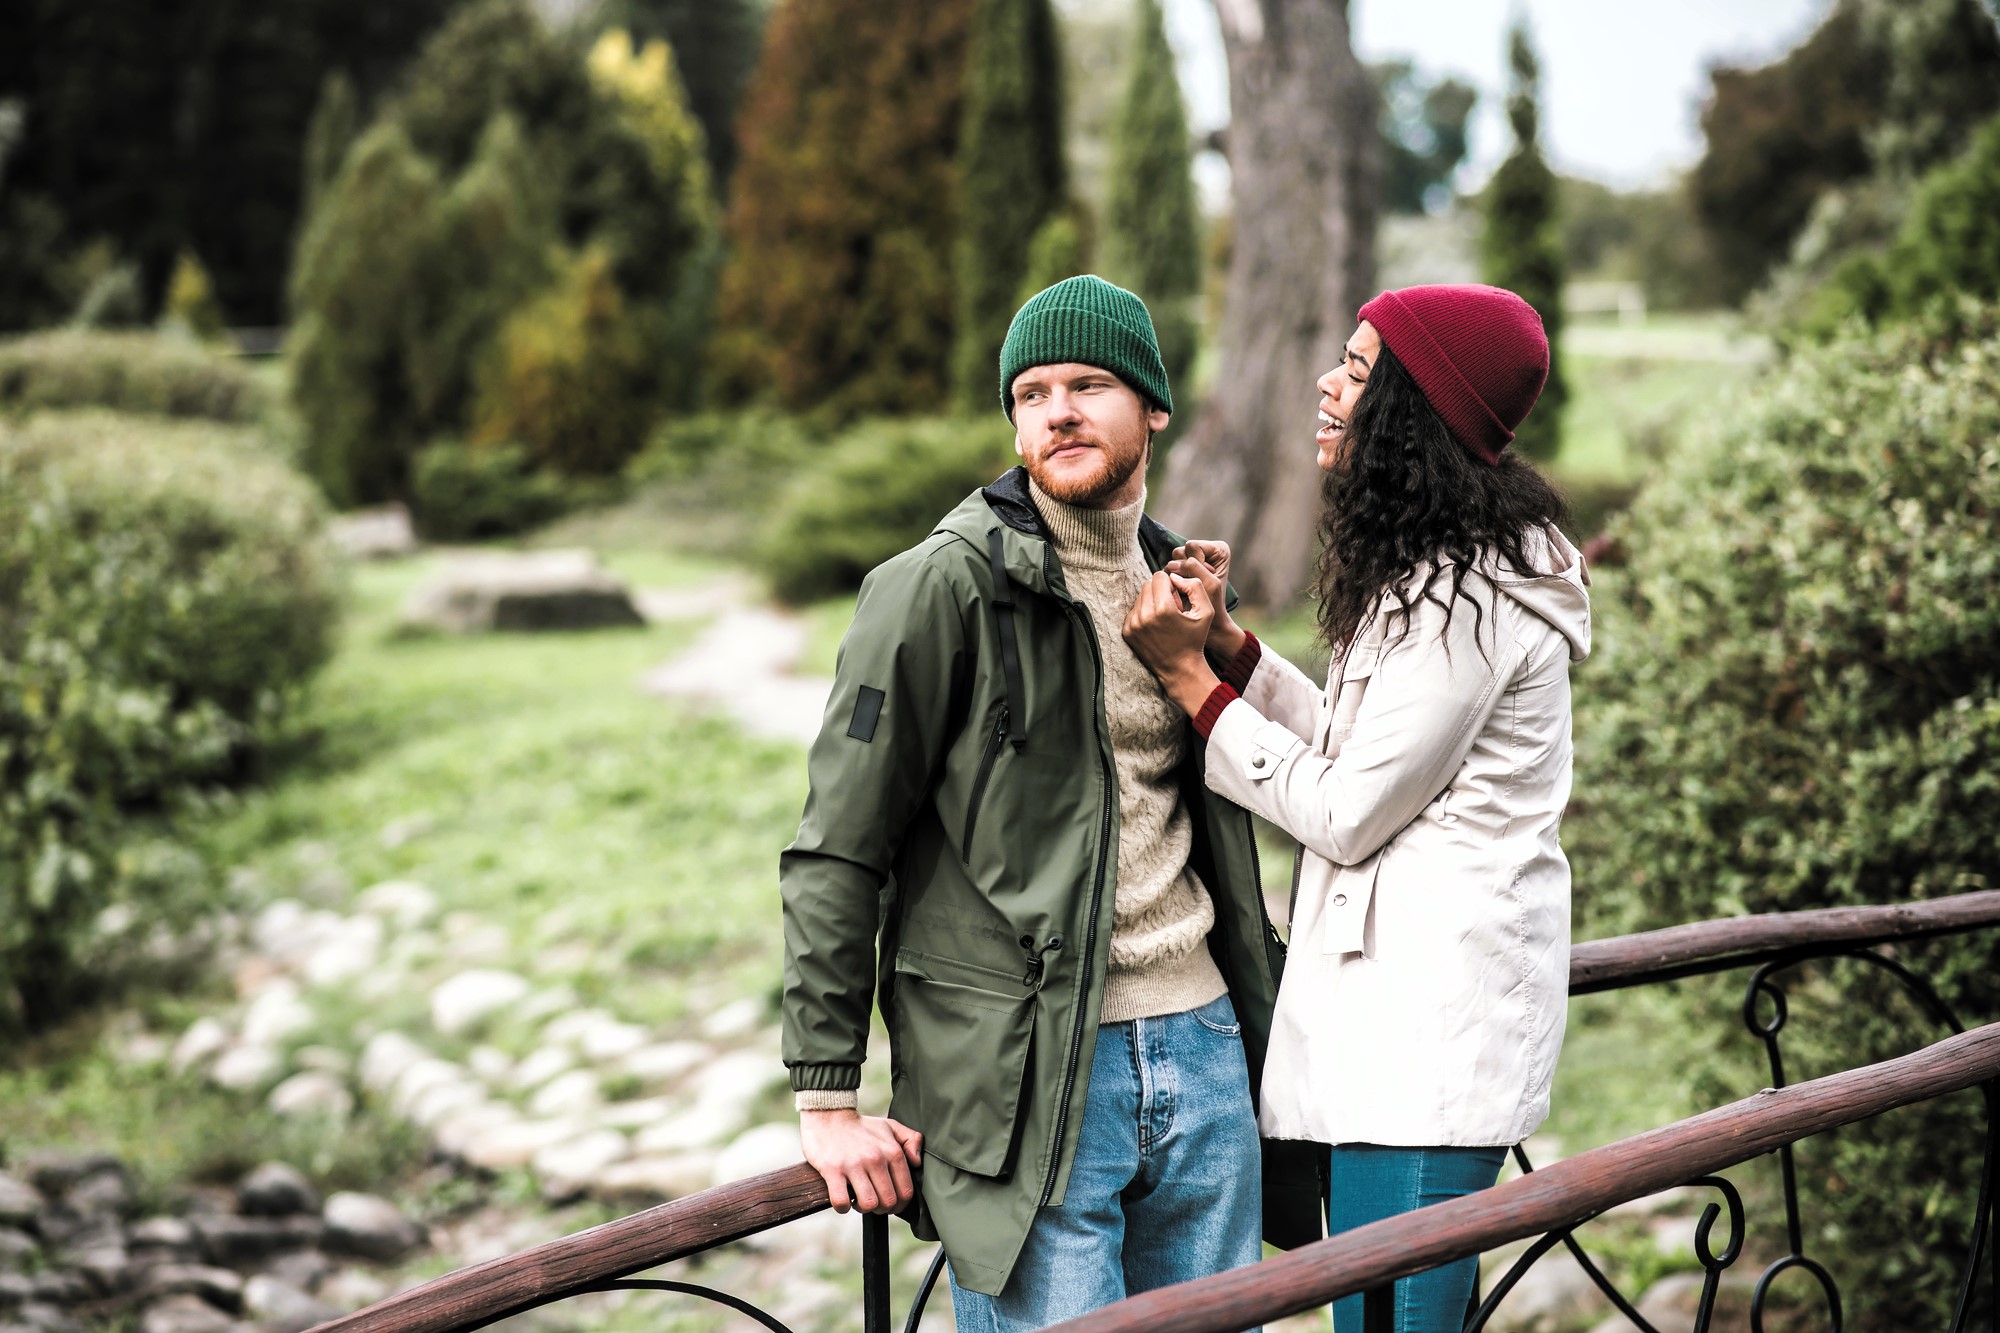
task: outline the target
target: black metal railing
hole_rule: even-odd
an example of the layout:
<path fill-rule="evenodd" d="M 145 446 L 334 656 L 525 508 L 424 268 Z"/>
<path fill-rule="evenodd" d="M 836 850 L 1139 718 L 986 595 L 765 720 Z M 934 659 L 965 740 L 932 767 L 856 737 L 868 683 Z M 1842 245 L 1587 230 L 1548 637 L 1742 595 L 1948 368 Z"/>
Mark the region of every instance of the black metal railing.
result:
<path fill-rule="evenodd" d="M 1705 1278 L 1695 1333 L 1707 1331 L 1722 1275 L 1742 1254 L 1746 1222 L 1741 1195 L 1715 1172 L 1764 1153 L 1779 1153 L 1789 1250 L 1762 1272 L 1752 1297 L 1752 1329 L 1761 1333 L 1766 1294 L 1777 1277 L 1797 1267 L 1815 1277 L 1825 1295 L 1833 1333 L 1843 1327 L 1839 1288 L 1825 1268 L 1806 1255 L 1792 1145 L 1803 1138 L 1921 1101 L 1977 1087 L 1986 1100 L 1985 1159 L 1951 1332 L 1962 1333 L 1972 1305 L 1982 1254 L 1994 1255 L 1994 1289 L 2000 1292 L 2000 1248 L 1990 1244 L 1999 1133 L 2000 1023 L 1969 1032 L 1928 983 L 1881 949 L 1896 943 L 2000 925 L 2000 890 L 1917 903 L 1734 918 L 1579 944 L 1571 952 L 1571 995 L 1592 994 L 1752 966 L 1743 1019 L 1765 1047 L 1773 1084 L 1752 1098 L 1538 1169 L 1516 1148 L 1521 1176 L 1478 1194 L 1346 1232 L 1248 1268 L 1136 1296 L 1062 1326 L 1069 1333 L 1228 1333 L 1360 1292 L 1369 1330 L 1393 1326 L 1394 1280 L 1525 1238 L 1533 1242 L 1468 1315 L 1468 1333 L 1484 1330 L 1530 1266 L 1561 1246 L 1640 1333 L 1659 1333 L 1591 1259 L 1574 1232 L 1611 1206 L 1691 1184 L 1718 1192 L 1696 1222 L 1695 1249 Z M 826 1187 L 810 1166 L 799 1166 L 724 1185 L 515 1254 L 454 1272 L 325 1325 L 314 1333 L 461 1333 L 521 1312 L 594 1291 L 643 1290 L 691 1295 L 739 1311 L 773 1333 L 792 1333 L 780 1320 L 746 1300 L 699 1284 L 630 1276 L 825 1210 Z M 1780 1041 L 1790 1015 L 1782 978 L 1808 961 L 1852 958 L 1897 980 L 1949 1037 L 1898 1059 L 1787 1087 Z M 891 1302 L 887 1220 L 861 1218 L 864 1333 L 890 1333 Z M 906 1314 L 905 1333 L 914 1333 L 944 1268 L 937 1253 Z M 1729 1239 L 1717 1249 L 1713 1228 L 1726 1213 Z"/>

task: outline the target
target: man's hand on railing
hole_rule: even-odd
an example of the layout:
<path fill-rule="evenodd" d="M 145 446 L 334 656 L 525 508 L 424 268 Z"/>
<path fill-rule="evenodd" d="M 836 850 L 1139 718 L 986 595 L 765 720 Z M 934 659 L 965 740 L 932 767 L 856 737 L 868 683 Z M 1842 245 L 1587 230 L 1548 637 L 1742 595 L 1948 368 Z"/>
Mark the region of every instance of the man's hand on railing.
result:
<path fill-rule="evenodd" d="M 897 1213 L 914 1199 L 915 1189 L 911 1169 L 921 1163 L 922 1134 L 887 1117 L 863 1116 L 853 1109 L 800 1111 L 803 1156 L 824 1178 L 833 1210 L 845 1213 L 851 1205 L 866 1213 Z"/>

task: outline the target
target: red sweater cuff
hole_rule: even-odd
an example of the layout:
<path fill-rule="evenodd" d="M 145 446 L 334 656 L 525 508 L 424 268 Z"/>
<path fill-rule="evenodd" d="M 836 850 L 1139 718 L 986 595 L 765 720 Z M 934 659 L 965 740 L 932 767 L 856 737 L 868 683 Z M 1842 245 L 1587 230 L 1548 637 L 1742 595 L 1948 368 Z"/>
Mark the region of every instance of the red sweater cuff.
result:
<path fill-rule="evenodd" d="M 1219 678 L 1238 692 L 1245 690 L 1261 658 L 1261 643 L 1253 633 L 1245 630 L 1245 641 L 1236 654 L 1218 669 Z"/>
<path fill-rule="evenodd" d="M 1226 682 L 1217 684 L 1193 719 L 1193 726 L 1204 740 L 1208 739 L 1215 724 L 1226 707 L 1240 697 L 1236 689 Z"/>

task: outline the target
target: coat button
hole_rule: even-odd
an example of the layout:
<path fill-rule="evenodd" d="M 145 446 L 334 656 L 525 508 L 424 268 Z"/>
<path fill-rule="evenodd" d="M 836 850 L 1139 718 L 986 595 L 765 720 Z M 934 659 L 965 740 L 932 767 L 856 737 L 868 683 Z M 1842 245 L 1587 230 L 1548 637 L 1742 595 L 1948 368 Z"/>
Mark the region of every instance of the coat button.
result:
<path fill-rule="evenodd" d="M 1332 900 L 1332 905 L 1336 907 L 1344 907 L 1347 902 L 1347 898 L 1345 894 L 1336 894 Z"/>
<path fill-rule="evenodd" d="M 1263 769 L 1266 765 L 1266 756 L 1260 754 L 1254 757 L 1251 762 L 1252 767 L 1256 769 Z"/>

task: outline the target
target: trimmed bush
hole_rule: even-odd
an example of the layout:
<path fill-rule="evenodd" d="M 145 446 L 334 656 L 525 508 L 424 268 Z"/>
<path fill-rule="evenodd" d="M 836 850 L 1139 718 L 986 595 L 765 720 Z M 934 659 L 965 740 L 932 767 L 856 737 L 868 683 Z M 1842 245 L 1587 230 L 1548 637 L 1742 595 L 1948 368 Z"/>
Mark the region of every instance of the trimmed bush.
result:
<path fill-rule="evenodd" d="M 799 604 L 857 588 L 867 573 L 884 560 L 922 540 L 944 515 L 975 489 L 989 483 L 1014 462 L 1012 430 L 996 412 L 989 421 L 942 418 L 868 421 L 857 425 L 829 445 L 821 460 L 798 477 L 787 491 L 764 536 L 758 563 L 778 597 Z"/>
<path fill-rule="evenodd" d="M 59 331 L 0 340 L 0 410 L 101 407 L 131 413 L 203 418 L 224 422 L 246 422 L 255 419 L 266 407 L 266 395 L 238 362 L 183 340 L 142 332 Z"/>
<path fill-rule="evenodd" d="M 294 693 L 330 655 L 338 605 L 318 495 L 249 431 L 94 414 L 44 415 L 18 427 L 0 426 L 0 1021 L 40 1027 L 60 1016 L 92 969 L 97 917 L 148 879 L 131 837 L 147 815 L 169 814 L 194 791 L 239 780 L 282 721 Z M 146 901 L 126 901 L 134 913 L 151 921 Z"/>
<path fill-rule="evenodd" d="M 553 520 L 570 508 L 570 492 L 561 477 L 536 469 L 528 452 L 517 445 L 470 446 L 445 440 L 425 448 L 416 456 L 412 481 L 412 505 L 419 528 L 432 540 L 458 541 L 515 535 Z"/>
<path fill-rule="evenodd" d="M 1597 651 L 1578 676 L 1577 776 L 1567 841 L 1577 869 L 1578 905 L 1599 935 L 1715 916 L 1927 898 L 1994 885 L 2000 809 L 2000 440 L 2000 310 L 1963 305 L 1951 320 L 1847 340 L 1796 355 L 1644 494 L 1617 528 L 1631 565 L 1597 590 Z M 1943 1324 L 1975 1199 L 1967 1183 L 1979 1153 L 1978 1098 L 1969 1094 L 1897 1113 L 1808 1144 L 1799 1155 L 1815 1255 L 1841 1276 L 1854 1327 L 1906 1328 Z M 1788 1072 L 1800 1079 L 1900 1053 L 1943 1035 L 1868 968 L 1826 968 L 1795 1012 L 1786 1039 Z M 1929 975 L 1969 1025 L 2000 1018 L 2000 934 L 1990 932 L 1899 947 L 1898 959 Z M 1726 1032 L 1736 996 L 1707 1018 Z"/>

